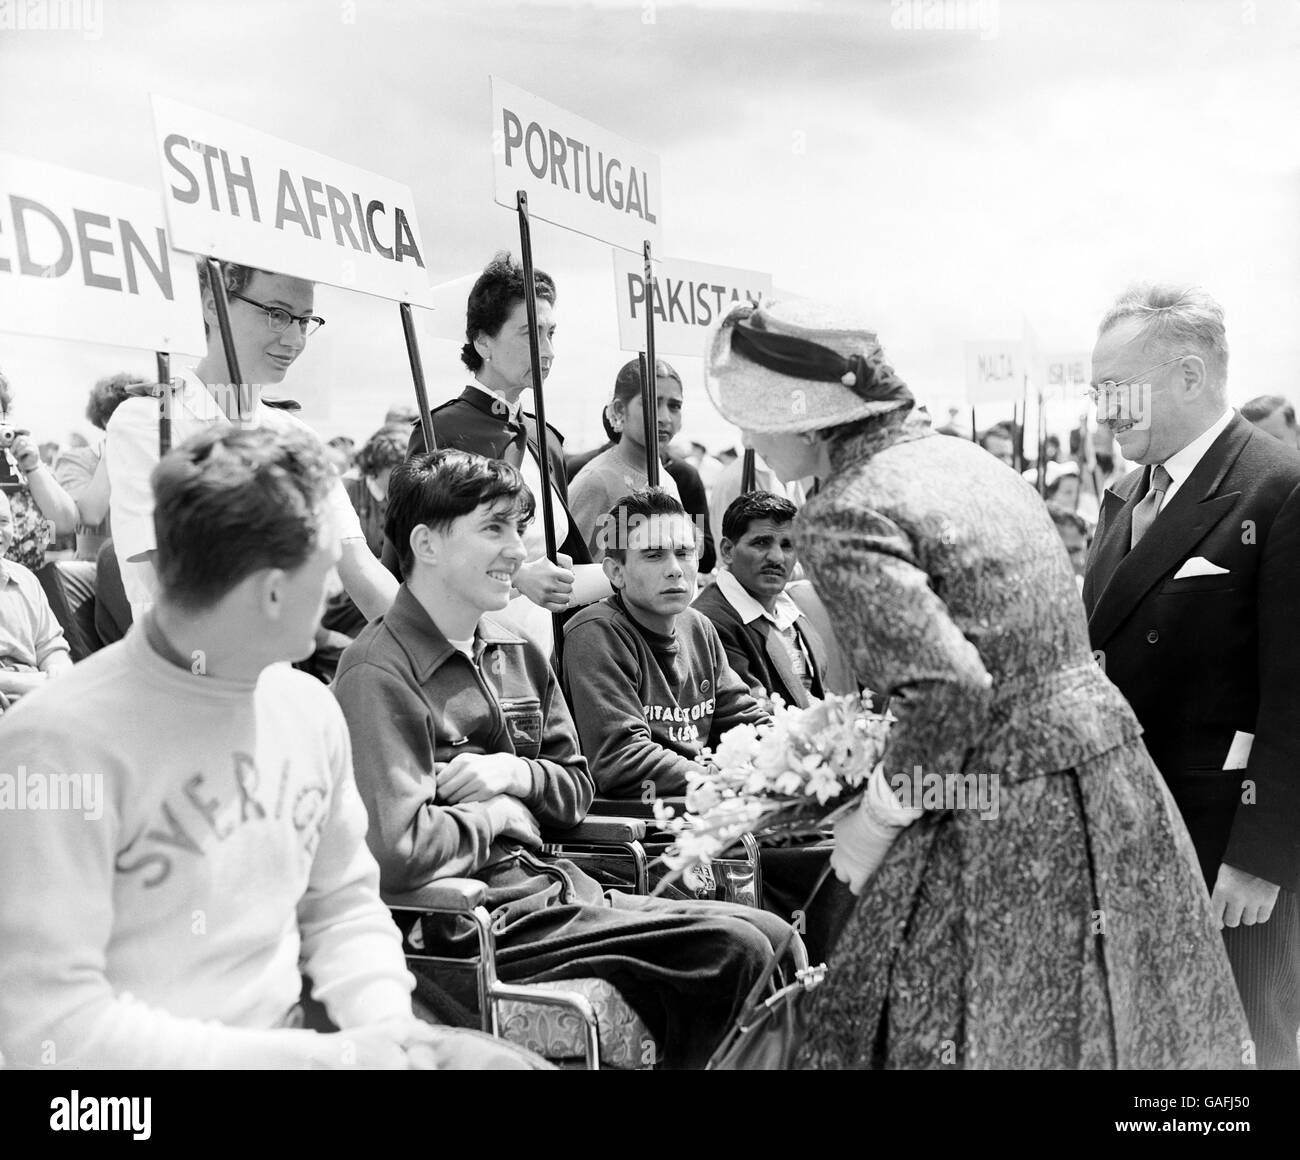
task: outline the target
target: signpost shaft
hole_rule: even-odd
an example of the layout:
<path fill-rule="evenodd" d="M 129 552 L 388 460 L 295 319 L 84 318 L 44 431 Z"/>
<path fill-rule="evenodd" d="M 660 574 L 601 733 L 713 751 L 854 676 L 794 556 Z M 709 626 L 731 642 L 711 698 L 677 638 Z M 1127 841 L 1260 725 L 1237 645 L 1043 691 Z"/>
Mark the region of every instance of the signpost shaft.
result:
<path fill-rule="evenodd" d="M 170 357 L 168 352 L 158 351 L 156 355 L 157 378 L 160 387 L 159 410 L 159 455 L 160 459 L 168 453 L 171 447 L 171 407 L 172 393 L 170 367 Z"/>
<path fill-rule="evenodd" d="M 214 299 L 227 367 L 228 387 L 234 394 L 235 404 L 240 418 L 244 419 L 243 398 L 244 389 L 229 317 L 229 305 L 222 264 L 215 258 L 209 256 L 204 259 Z"/>
<path fill-rule="evenodd" d="M 537 327 L 536 289 L 527 194 L 521 190 L 516 193 L 521 246 L 521 261 L 524 273 L 525 297 L 529 327 L 529 341 L 535 413 L 537 422 L 542 516 L 547 558 L 558 565 L 558 552 L 553 514 L 549 444 Z M 557 669 L 561 663 L 563 637 L 561 620 L 558 614 L 553 614 L 553 652 Z"/>
<path fill-rule="evenodd" d="M 747 494 L 756 490 L 756 466 L 755 459 L 756 453 L 753 448 L 747 448 L 744 452 L 742 467 L 741 494 Z"/>
<path fill-rule="evenodd" d="M 422 364 L 411 306 L 408 302 L 399 303 L 400 314 L 416 396 L 418 412 L 426 450 L 431 451 L 438 449 L 433 428 Z"/>
<path fill-rule="evenodd" d="M 660 481 L 657 427 L 657 387 L 653 295 L 654 282 L 653 277 L 651 243 L 648 239 L 643 243 L 644 281 L 646 289 L 646 348 L 642 369 L 642 408 L 648 485 L 652 487 L 658 486 Z"/>

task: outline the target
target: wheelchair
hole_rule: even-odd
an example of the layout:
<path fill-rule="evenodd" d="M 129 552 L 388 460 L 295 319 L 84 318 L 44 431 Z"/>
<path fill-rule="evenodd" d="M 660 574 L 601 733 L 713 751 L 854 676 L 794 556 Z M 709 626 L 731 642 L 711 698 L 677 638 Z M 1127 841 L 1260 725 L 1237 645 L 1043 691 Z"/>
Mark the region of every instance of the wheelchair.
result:
<path fill-rule="evenodd" d="M 661 1052 L 642 1020 L 608 981 L 596 977 L 513 985 L 497 978 L 494 929 L 485 904 L 488 887 L 475 879 L 439 879 L 407 893 L 385 893 L 382 898 L 396 917 L 444 916 L 470 924 L 476 935 L 477 955 L 471 960 L 441 956 L 406 945 L 406 959 L 458 971 L 474 970 L 480 1029 L 530 1051 L 562 1067 L 638 1069 L 652 1067 Z M 641 842 L 645 835 L 645 822 L 624 817 L 590 818 L 569 830 L 544 833 L 544 853 L 562 853 L 566 858 L 615 857 L 625 861 L 636 891 L 643 893 L 648 882 L 647 858 Z"/>

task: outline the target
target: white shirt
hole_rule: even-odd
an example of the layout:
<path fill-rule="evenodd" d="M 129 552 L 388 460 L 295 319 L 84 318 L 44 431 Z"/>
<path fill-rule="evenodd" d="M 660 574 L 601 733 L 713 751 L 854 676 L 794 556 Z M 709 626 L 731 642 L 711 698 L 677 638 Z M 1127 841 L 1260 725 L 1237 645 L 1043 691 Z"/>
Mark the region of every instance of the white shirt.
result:
<path fill-rule="evenodd" d="M 779 631 L 784 632 L 791 628 L 802 615 L 800 608 L 784 590 L 778 595 L 772 612 L 768 612 L 743 586 L 729 569 L 719 569 L 715 582 L 723 595 L 741 617 L 744 623 L 748 624 L 760 618 L 767 618 Z"/>
<path fill-rule="evenodd" d="M 149 478 L 159 459 L 159 401 L 151 398 L 128 398 L 115 411 L 107 427 L 106 452 L 110 486 L 110 512 L 114 543 L 124 587 L 135 621 L 139 623 L 156 598 L 159 584 L 151 561 L 132 559 L 156 549 L 153 520 L 154 500 Z M 213 427 L 232 430 L 234 426 L 194 371 L 186 369 L 175 375 L 181 382 L 173 397 L 171 412 L 171 446 L 177 447 L 190 438 Z M 340 480 L 336 477 L 327 497 L 328 518 L 340 541 L 365 536 L 355 511 Z M 285 411 L 265 406 L 259 398 L 242 424 L 245 429 L 264 427 L 277 431 L 310 430 L 299 418 Z"/>
<path fill-rule="evenodd" d="M 1160 510 L 1164 509 L 1174 497 L 1180 487 L 1199 463 L 1212 444 L 1232 420 L 1235 411 L 1227 407 L 1220 416 L 1208 429 L 1182 449 L 1169 457 L 1163 464 L 1171 479 L 1170 485 L 1166 491 Z"/>

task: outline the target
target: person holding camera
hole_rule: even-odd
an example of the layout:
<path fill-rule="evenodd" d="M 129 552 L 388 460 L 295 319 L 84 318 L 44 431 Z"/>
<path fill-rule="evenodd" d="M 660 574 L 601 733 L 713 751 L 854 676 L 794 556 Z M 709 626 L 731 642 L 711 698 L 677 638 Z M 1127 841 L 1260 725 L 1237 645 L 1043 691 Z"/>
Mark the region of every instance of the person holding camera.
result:
<path fill-rule="evenodd" d="M 11 515 L 10 543 L 3 557 L 35 572 L 44 565 L 47 546 L 55 536 L 72 532 L 78 520 L 76 504 L 56 480 L 41 458 L 39 445 L 27 430 L 16 427 L 12 421 L 12 391 L 4 375 L 0 372 L 0 487 L 8 496 Z"/>

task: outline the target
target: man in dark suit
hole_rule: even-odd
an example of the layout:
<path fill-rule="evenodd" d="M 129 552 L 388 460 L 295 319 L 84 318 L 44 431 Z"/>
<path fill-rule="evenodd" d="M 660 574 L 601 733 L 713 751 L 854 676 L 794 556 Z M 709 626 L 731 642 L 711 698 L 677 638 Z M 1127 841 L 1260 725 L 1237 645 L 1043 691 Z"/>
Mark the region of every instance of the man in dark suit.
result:
<path fill-rule="evenodd" d="M 1102 322 L 1092 362 L 1099 421 L 1115 434 L 1124 457 L 1140 466 L 1105 494 L 1083 589 L 1092 644 L 1108 676 L 1127 697 L 1143 726 L 1145 743 L 1172 793 L 1194 842 L 1253 1034 L 1255 1060 L 1261 1067 L 1298 1068 L 1296 1038 L 1300 1009 L 1300 711 L 1300 454 L 1257 431 L 1226 403 L 1227 348 L 1221 308 L 1200 289 L 1138 287 L 1121 297 Z"/>
<path fill-rule="evenodd" d="M 790 705 L 804 706 L 825 695 L 822 680 L 828 662 L 824 642 L 785 590 L 797 563 L 792 522 L 798 510 L 790 500 L 763 490 L 741 495 L 728 506 L 723 519 L 721 552 L 723 565 L 715 582 L 692 605 L 713 623 L 723 643 L 730 666 L 750 688 L 752 694 L 767 700 L 774 692 Z"/>

